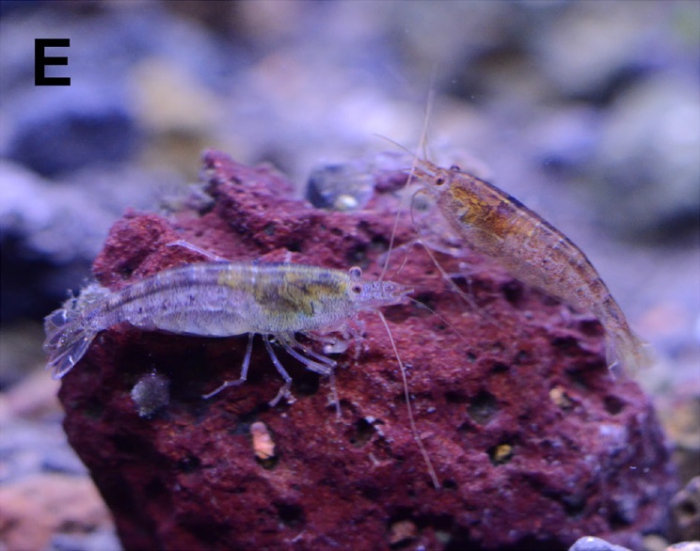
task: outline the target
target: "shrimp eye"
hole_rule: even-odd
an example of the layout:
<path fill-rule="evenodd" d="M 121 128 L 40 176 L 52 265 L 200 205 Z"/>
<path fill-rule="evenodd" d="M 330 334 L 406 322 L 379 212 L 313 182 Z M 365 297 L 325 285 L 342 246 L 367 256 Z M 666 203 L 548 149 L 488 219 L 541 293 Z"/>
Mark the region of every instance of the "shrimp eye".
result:
<path fill-rule="evenodd" d="M 350 268 L 349 272 L 349 276 L 353 279 L 360 279 L 362 275 L 362 271 L 360 267 L 355 266 L 355 267 Z"/>
<path fill-rule="evenodd" d="M 359 295 L 362 291 L 362 286 L 358 284 L 351 286 L 351 291 L 355 294 Z"/>
<path fill-rule="evenodd" d="M 436 186 L 441 186 L 445 183 L 445 179 L 441 177 L 437 177 L 434 182 Z"/>

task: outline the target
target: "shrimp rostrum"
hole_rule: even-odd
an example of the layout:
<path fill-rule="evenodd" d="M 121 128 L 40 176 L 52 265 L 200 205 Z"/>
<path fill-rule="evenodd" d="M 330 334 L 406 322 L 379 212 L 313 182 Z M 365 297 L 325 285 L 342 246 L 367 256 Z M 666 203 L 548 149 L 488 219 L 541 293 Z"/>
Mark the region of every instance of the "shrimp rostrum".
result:
<path fill-rule="evenodd" d="M 513 197 L 496 187 L 454 166 L 448 169 L 439 167 L 425 160 L 417 160 L 411 174 L 423 183 L 425 191 L 434 198 L 442 215 L 466 244 L 475 251 L 495 259 L 516 278 L 579 310 L 594 313 L 606 332 L 606 349 L 607 361 L 610 368 L 619 363 L 632 370 L 649 363 L 650 358 L 644 344 L 632 331 L 622 311 L 596 270 L 583 252 L 568 238 L 537 214 Z"/>
<path fill-rule="evenodd" d="M 50 357 L 46 368 L 53 369 L 53 378 L 61 378 L 79 362 L 98 333 L 122 321 L 146 330 L 159 330 L 177 334 L 213 337 L 225 337 L 248 334 L 248 343 L 240 377 L 237 381 L 226 383 L 205 397 L 211 397 L 224 387 L 245 382 L 250 361 L 254 334 L 260 334 L 270 357 L 284 383 L 271 405 L 275 405 L 282 397 L 290 399 L 291 378 L 278 358 L 271 344 L 271 338 L 309 369 L 322 375 L 331 375 L 336 362 L 313 351 L 296 340 L 295 333 L 346 330 L 360 311 L 376 311 L 380 307 L 400 303 L 412 289 L 390 281 L 363 281 L 359 267 L 347 271 L 289 264 L 273 265 L 219 262 L 207 262 L 169 269 L 113 292 L 95 283 L 85 288 L 78 297 L 69 300 L 45 319 L 46 341 L 43 348 Z"/>

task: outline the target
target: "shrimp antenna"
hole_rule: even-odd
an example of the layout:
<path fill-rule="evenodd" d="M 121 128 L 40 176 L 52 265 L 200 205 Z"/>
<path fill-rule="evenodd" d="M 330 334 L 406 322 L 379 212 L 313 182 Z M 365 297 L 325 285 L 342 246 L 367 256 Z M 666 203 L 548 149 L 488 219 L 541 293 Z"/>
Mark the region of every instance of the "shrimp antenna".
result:
<path fill-rule="evenodd" d="M 376 312 L 383 324 L 386 330 L 400 368 L 402 377 L 405 397 L 411 431 L 426 464 L 435 489 L 440 489 L 440 484 L 437 475 L 429 456 L 424 446 L 415 424 L 408 385 L 405 367 L 401 359 L 394 339 L 387 322 L 382 312 L 378 310 Z"/>
<path fill-rule="evenodd" d="M 391 254 L 395 240 L 399 219 L 402 209 L 400 204 L 395 217 L 390 238 L 389 246 L 384 264 L 382 270 L 380 274 L 379 281 L 383 281 L 388 268 Z"/>
<path fill-rule="evenodd" d="M 388 137 L 378 133 L 373 133 L 373 135 L 377 137 L 390 143 L 403 151 L 409 155 L 413 158 L 421 158 L 417 154 L 404 146 L 398 142 Z"/>
<path fill-rule="evenodd" d="M 428 96 L 425 117 L 424 115 L 423 128 L 421 134 L 421 144 L 425 156 L 427 132 L 429 117 L 432 110 L 432 106 L 434 97 L 434 74 L 432 76 L 430 90 Z M 385 275 L 389 265 L 390 257 L 394 242 L 400 214 L 402 209 L 399 208 L 395 217 L 390 240 L 388 252 L 385 261 L 379 280 L 383 281 Z M 406 152 L 413 158 L 408 179 L 406 185 L 407 188 L 412 180 L 417 165 L 420 160 L 419 156 L 393 140 L 385 136 L 374 134 L 388 141 Z"/>
<path fill-rule="evenodd" d="M 481 308 L 476 303 L 473 297 L 462 291 L 442 267 L 433 253 L 425 242 L 415 221 L 413 204 L 418 193 L 426 193 L 424 189 L 420 189 L 412 195 L 409 208 L 411 218 L 411 222 L 421 244 L 440 273 L 454 292 L 489 323 L 500 329 L 496 321 Z M 428 95 L 419 148 L 423 150 L 423 156 L 427 155 L 427 138 L 429 122 L 433 108 L 435 96 L 434 86 L 432 83 Z M 374 135 L 389 142 L 408 154 L 413 158 L 406 187 L 410 185 L 414 177 L 416 167 L 421 161 L 420 156 L 392 139 L 380 134 Z M 398 225 L 399 216 L 402 210 L 400 205 L 395 218 L 389 246 L 380 277 L 382 281 L 388 268 L 389 262 L 395 239 L 395 235 Z M 435 77 L 433 73 L 433 83 Z"/>
<path fill-rule="evenodd" d="M 421 137 L 419 146 L 422 150 L 423 156 L 424 160 L 428 158 L 427 150 L 428 136 L 429 123 L 432 113 L 435 95 L 434 83 L 435 77 L 435 73 L 432 74 L 431 81 L 431 86 L 428 93 Z"/>

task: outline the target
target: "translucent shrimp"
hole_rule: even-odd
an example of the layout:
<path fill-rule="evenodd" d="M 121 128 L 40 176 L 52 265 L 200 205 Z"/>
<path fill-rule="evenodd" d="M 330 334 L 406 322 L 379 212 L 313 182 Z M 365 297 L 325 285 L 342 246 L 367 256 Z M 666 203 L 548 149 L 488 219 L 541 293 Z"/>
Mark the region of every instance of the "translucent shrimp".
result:
<path fill-rule="evenodd" d="M 537 214 L 510 195 L 483 180 L 462 171 L 456 166 L 446 169 L 425 160 L 416 160 L 410 174 L 424 183 L 424 189 L 434 198 L 442 215 L 471 249 L 495 259 L 516 278 L 579 310 L 592 312 L 603 325 L 606 335 L 606 359 L 611 369 L 619 363 L 632 370 L 649 364 L 650 357 L 643 342 L 633 333 L 622 311 L 588 258 L 572 241 Z"/>
<path fill-rule="evenodd" d="M 79 362 L 98 333 L 118 323 L 125 322 L 140 328 L 189 335 L 224 337 L 248 334 L 248 342 L 239 380 L 225 383 L 204 397 L 210 397 L 225 388 L 245 382 L 250 362 L 254 334 L 260 334 L 270 357 L 285 383 L 270 404 L 274 407 L 282 397 L 293 401 L 290 390 L 292 380 L 271 346 L 271 337 L 310 370 L 325 376 L 332 376 L 336 362 L 305 347 L 295 339 L 295 332 L 346 330 L 360 311 L 373 311 L 379 316 L 387 331 L 402 374 L 411 430 L 426 463 L 434 485 L 439 487 L 435 472 L 415 426 L 408 390 L 405 370 L 387 323 L 379 308 L 403 302 L 412 289 L 390 281 L 362 281 L 360 268 L 354 267 L 347 272 L 324 268 L 289 264 L 266 265 L 220 262 L 206 262 L 167 270 L 117 291 L 111 291 L 97 284 L 89 285 L 79 296 L 68 301 L 45 319 L 46 340 L 43 348 L 50 357 L 46 368 L 53 369 L 53 378 L 61 378 Z"/>
<path fill-rule="evenodd" d="M 113 292 L 94 283 L 46 318 L 45 326 L 47 337 L 44 348 L 49 355 L 47 368 L 54 369 L 53 378 L 61 378 L 79 362 L 97 333 L 123 321 L 146 330 L 160 330 L 177 334 L 222 337 L 250 334 L 240 381 L 245 380 L 250 360 L 253 334 L 261 334 L 273 363 L 285 382 L 272 404 L 276 404 L 282 397 L 290 398 L 291 378 L 278 359 L 270 343 L 271 336 L 290 354 L 311 370 L 322 375 L 330 375 L 335 364 L 333 360 L 314 353 L 296 341 L 293 334 L 302 332 L 344 329 L 358 312 L 399 303 L 412 289 L 391 281 L 373 282 L 362 281 L 360 268 L 352 268 L 349 272 L 301 265 L 261 265 L 215 262 L 194 264 L 168 270 Z"/>

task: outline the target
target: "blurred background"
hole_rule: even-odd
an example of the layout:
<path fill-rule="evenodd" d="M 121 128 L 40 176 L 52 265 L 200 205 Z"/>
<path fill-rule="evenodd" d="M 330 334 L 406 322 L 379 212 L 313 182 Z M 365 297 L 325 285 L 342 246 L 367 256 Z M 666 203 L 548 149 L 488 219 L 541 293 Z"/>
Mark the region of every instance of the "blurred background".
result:
<path fill-rule="evenodd" d="M 229 2 L 132 0 L 44 2 L 2 0 L 0 4 L 0 243 L 1 249 L 0 366 L 0 482 L 9 483 L 54 472 L 79 477 L 85 471 L 63 442 L 55 384 L 43 370 L 41 319 L 84 283 L 110 226 L 128 207 L 158 211 L 167 197 L 197 180 L 202 149 L 219 148 L 246 165 L 269 161 L 290 177 L 302 197 L 312 169 L 399 149 L 383 137 L 420 152 L 428 95 L 434 94 L 425 151 L 438 164 L 467 166 L 524 202 L 565 233 L 587 253 L 638 332 L 654 345 L 659 364 L 638 376 L 658 404 L 686 480 L 697 472 L 700 458 L 700 4 L 696 0 L 587 2 L 568 0 L 414 2 L 282 1 Z M 46 520 L 49 548 L 119 548 L 107 521 L 94 521 L 91 528 L 67 533 L 51 518 Z M 69 48 L 47 48 L 46 56 L 68 57 L 68 66 L 47 66 L 46 77 L 69 76 L 70 86 L 35 86 L 35 42 L 36 38 L 69 38 Z M 41 503 L 32 515 L 47 515 Z M 0 500 L 0 517 L 9 500 Z"/>

